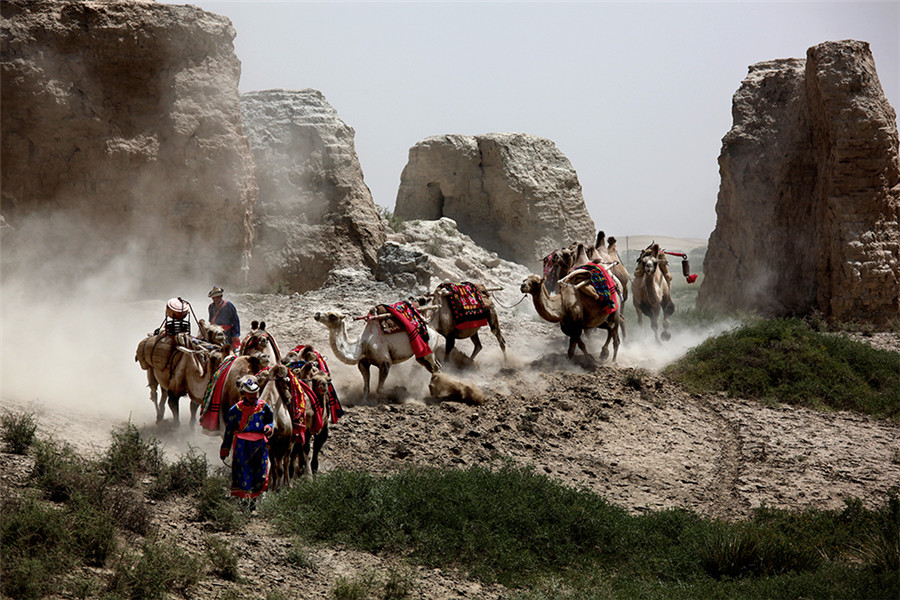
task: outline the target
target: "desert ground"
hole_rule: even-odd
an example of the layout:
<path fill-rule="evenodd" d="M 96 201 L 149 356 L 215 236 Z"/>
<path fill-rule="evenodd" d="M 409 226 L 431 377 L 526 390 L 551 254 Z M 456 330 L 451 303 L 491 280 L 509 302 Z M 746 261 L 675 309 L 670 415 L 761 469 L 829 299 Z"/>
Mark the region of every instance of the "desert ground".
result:
<path fill-rule="evenodd" d="M 481 406 L 430 398 L 427 371 L 411 359 L 390 369 L 385 396 L 362 403 L 362 379 L 356 367 L 339 363 L 329 346 L 327 329 L 312 318 L 317 311 L 338 309 L 348 316 L 348 336 L 355 339 L 363 324 L 352 319 L 379 303 L 394 303 L 413 292 L 391 288 L 354 270 L 337 271 L 322 289 L 294 295 L 225 293 L 236 305 L 246 330 L 251 320 L 264 320 L 283 351 L 301 343 L 314 345 L 326 357 L 346 413 L 333 428 L 320 462 L 320 470 L 349 469 L 383 474 L 412 464 L 458 467 L 509 459 L 570 485 L 584 487 L 635 513 L 681 506 L 711 517 L 740 520 L 761 504 L 783 508 L 839 508 L 851 496 L 875 506 L 900 479 L 900 428 L 894 423 L 843 412 L 820 412 L 716 394 L 690 395 L 666 379 L 660 370 L 704 339 L 738 324 L 728 320 L 695 329 L 680 325 L 675 311 L 672 340 L 658 346 L 648 328 L 629 319 L 616 364 L 583 357 L 565 358 L 566 342 L 556 325 L 543 322 L 518 288 L 529 270 L 493 257 L 459 234 L 449 236 L 443 256 L 433 256 L 433 286 L 445 279 L 480 281 L 502 289 L 493 293 L 508 351 L 504 355 L 489 330 L 481 330 L 484 349 L 468 367 L 457 359 L 444 362 L 447 374 L 479 387 L 487 400 Z M 190 427 L 187 398 L 182 400 L 180 427 L 167 420 L 157 425 L 142 371 L 134 361 L 134 347 L 162 318 L 166 297 L 98 304 L 93 297 L 81 307 L 92 319 L 72 318 L 57 305 L 29 304 L 28 317 L 18 317 L 7 302 L 4 319 L 2 401 L 6 409 L 34 412 L 39 419 L 39 434 L 65 440 L 86 453 L 103 449 L 112 428 L 128 420 L 159 440 L 172 458 L 193 446 L 206 452 L 210 465 L 217 465 L 219 440 Z M 303 590 L 303 598 L 326 598 L 335 578 L 396 565 L 399 559 L 369 555 L 344 548 L 312 547 L 315 570 L 284 566 L 290 541 L 276 537 L 265 523 L 255 519 L 242 534 L 225 535 L 241 552 L 241 570 L 267 569 L 276 588 Z M 414 566 L 420 598 L 502 598 L 508 591 L 467 579 L 463 574 Z M 201 525 L 190 520 L 190 502 L 178 499 L 156 505 L 159 530 L 189 548 L 204 535 Z M 4 488 L 20 486 L 30 467 L 28 458 L 1 453 L 0 468 Z M 199 318 L 205 316 L 207 281 L 184 291 Z M 900 353 L 900 337 L 897 333 L 875 333 L 859 339 Z M 221 598 L 225 583 L 206 579 L 191 598 Z M 53 346 L 60 353 L 49 373 L 34 358 L 35 348 Z M 409 231 L 394 238 L 422 248 L 432 231 Z M 589 335 L 588 348 L 597 355 L 606 333 Z M 472 342 L 461 339 L 456 349 L 468 355 Z M 443 339 L 435 349 L 443 357 Z"/>

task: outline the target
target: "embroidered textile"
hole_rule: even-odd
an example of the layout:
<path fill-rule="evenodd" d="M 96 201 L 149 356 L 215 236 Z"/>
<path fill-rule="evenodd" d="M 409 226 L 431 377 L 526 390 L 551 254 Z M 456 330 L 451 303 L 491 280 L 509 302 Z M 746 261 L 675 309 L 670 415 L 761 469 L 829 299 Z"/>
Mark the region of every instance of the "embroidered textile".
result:
<path fill-rule="evenodd" d="M 225 360 L 212 376 L 205 392 L 200 415 L 200 423 L 201 427 L 209 431 L 218 431 L 219 427 L 219 415 L 223 390 L 227 377 L 229 371 L 236 357 L 232 355 Z"/>
<path fill-rule="evenodd" d="M 472 329 L 488 325 L 488 311 L 481 293 L 473 283 L 463 282 L 459 284 L 443 283 L 436 289 L 449 291 L 448 299 L 457 329 Z"/>

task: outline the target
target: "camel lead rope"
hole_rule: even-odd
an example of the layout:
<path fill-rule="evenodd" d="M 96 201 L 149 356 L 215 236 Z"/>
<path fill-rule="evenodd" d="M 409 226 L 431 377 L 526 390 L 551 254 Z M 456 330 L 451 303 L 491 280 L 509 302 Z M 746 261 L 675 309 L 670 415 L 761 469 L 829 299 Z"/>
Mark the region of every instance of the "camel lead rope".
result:
<path fill-rule="evenodd" d="M 517 302 L 509 306 L 505 305 L 497 300 L 496 298 L 492 296 L 493 300 L 499 305 L 504 308 L 509 309 L 513 308 L 519 304 L 523 301 L 524 301 L 528 294 L 523 294 L 522 298 Z"/>

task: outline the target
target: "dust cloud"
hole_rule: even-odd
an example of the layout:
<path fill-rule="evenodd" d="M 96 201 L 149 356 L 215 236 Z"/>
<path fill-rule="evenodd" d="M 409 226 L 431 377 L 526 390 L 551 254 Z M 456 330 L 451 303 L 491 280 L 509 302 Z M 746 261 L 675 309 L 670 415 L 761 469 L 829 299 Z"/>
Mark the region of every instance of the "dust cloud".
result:
<path fill-rule="evenodd" d="M 32 412 L 38 419 L 39 430 L 52 436 L 57 431 L 81 450 L 104 447 L 109 441 L 111 430 L 129 421 L 141 429 L 155 427 L 155 411 L 151 402 L 145 373 L 134 361 L 137 343 L 164 322 L 166 300 L 177 295 L 192 303 L 197 319 L 206 317 L 207 291 L 214 284 L 199 277 L 187 282 L 149 282 L 143 279 L 146 249 L 137 244 L 129 244 L 110 259 L 99 259 L 84 248 L 92 242 L 85 226 L 68 228 L 73 238 L 55 240 L 52 245 L 70 249 L 49 254 L 43 241 L 49 233 L 59 234 L 58 226 L 41 232 L 39 223 L 34 221 L 13 234 L 2 234 L 3 272 L 0 311 L 0 397 L 5 410 Z M 181 399 L 182 431 L 188 432 L 189 400 Z M 164 443 L 177 442 L 178 452 L 186 448 L 179 432 Z M 94 231 L 92 235 L 102 237 L 102 231 Z M 32 239 L 30 247 L 22 239 Z M 153 288 L 151 295 L 141 292 Z"/>

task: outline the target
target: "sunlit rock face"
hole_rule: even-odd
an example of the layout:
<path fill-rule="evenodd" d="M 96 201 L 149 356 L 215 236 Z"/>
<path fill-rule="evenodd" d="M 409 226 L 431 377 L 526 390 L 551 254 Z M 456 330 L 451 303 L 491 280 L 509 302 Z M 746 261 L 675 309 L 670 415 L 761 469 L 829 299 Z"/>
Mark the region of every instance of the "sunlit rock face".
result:
<path fill-rule="evenodd" d="M 410 149 L 408 162 L 403 170 L 394 215 L 406 219 L 436 220 L 446 216 L 456 221 L 459 230 L 472 238 L 477 244 L 507 259 L 537 270 L 541 259 L 552 251 L 575 242 L 593 243 L 596 236 L 595 226 L 585 206 L 581 186 L 572 165 L 552 141 L 523 133 L 499 133 L 474 136 L 448 135 L 425 138 Z"/>
<path fill-rule="evenodd" d="M 377 264 L 378 248 L 385 242 L 385 231 L 362 172 L 354 146 L 354 129 L 344 123 L 319 91 L 309 89 L 300 91 L 274 90 L 252 92 L 241 95 L 244 127 L 254 159 L 260 191 L 259 202 L 255 214 L 256 238 L 253 245 L 250 274 L 252 288 L 302 292 L 320 287 L 332 269 L 346 267 L 367 267 L 374 271 Z"/>
<path fill-rule="evenodd" d="M 187 276 L 227 285 L 239 284 L 252 235 L 252 212 L 257 193 L 249 150 L 242 132 L 238 87 L 240 66 L 233 49 L 235 32 L 228 19 L 192 7 L 140 2 L 99 2 L 4 0 L 2 7 L 2 213 L 10 227 L 3 230 L 4 267 L 7 273 L 35 270 L 47 277 L 83 277 L 117 262 L 124 275 L 152 288 Z"/>
<path fill-rule="evenodd" d="M 782 59 L 754 64 L 733 99 L 733 128 L 725 135 L 719 161 L 721 181 L 717 204 L 717 226 L 711 235 L 704 265 L 705 278 L 698 297 L 698 306 L 757 312 L 769 316 L 804 315 L 817 310 L 830 319 L 885 324 L 900 317 L 900 165 L 896 114 L 883 94 L 868 43 L 858 41 L 826 42 L 808 49 L 806 59 Z"/>

